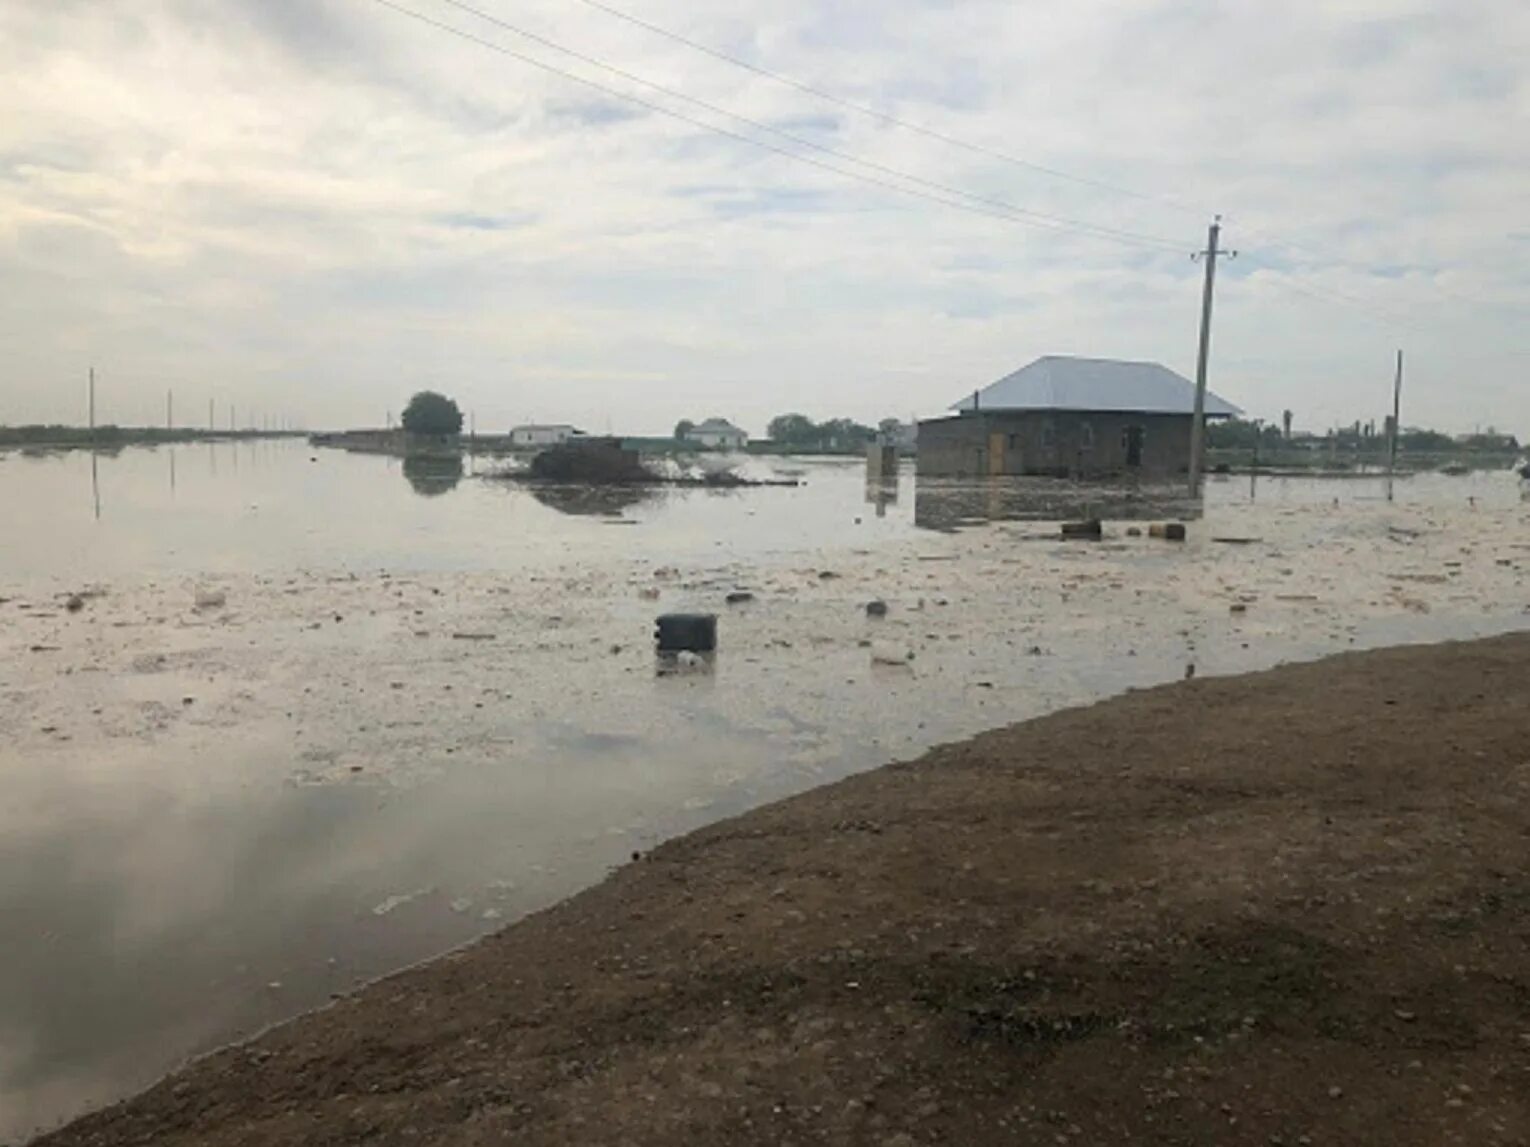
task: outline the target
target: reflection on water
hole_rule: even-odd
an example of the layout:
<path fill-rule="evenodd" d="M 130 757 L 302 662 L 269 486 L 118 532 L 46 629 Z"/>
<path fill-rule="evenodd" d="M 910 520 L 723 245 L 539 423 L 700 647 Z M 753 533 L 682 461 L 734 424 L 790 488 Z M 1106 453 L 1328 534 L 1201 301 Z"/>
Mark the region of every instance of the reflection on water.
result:
<path fill-rule="evenodd" d="M 1122 486 L 1033 477 L 997 477 L 975 480 L 923 478 L 916 479 L 915 525 L 927 529 L 949 531 L 993 521 L 1158 520 L 1194 520 L 1203 516 L 1202 500 L 1188 496 L 1183 484 Z"/>
<path fill-rule="evenodd" d="M 603 517 L 620 517 L 625 510 L 660 498 L 663 490 L 655 486 L 597 486 L 555 483 L 529 483 L 524 487 L 536 501 L 565 515 Z"/>
<path fill-rule="evenodd" d="M 898 505 L 899 479 L 896 473 L 893 474 L 867 478 L 865 500 L 875 508 L 875 513 L 878 518 L 885 518 L 889 507 Z"/>
<path fill-rule="evenodd" d="M 403 475 L 415 493 L 425 497 L 436 497 L 451 491 L 459 484 L 464 476 L 464 461 L 460 453 L 438 455 L 426 454 L 407 455 L 403 460 L 402 467 Z"/>

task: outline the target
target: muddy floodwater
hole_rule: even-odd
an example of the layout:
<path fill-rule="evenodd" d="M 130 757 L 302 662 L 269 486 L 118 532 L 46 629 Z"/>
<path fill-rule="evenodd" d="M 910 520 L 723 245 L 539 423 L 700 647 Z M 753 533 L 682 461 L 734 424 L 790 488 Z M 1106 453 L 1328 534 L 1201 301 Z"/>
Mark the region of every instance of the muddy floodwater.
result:
<path fill-rule="evenodd" d="M 755 805 L 1000 724 L 1195 673 L 1226 674 L 1351 648 L 1501 632 L 1530 624 L 1530 509 L 1509 473 L 1400 480 L 1389 503 L 1383 480 L 1214 479 L 1186 544 L 1129 536 L 1126 520 L 1108 520 L 1102 542 L 1065 542 L 1024 512 L 1054 495 L 1006 486 L 867 487 L 859 464 L 754 461 L 753 473 L 800 475 L 803 487 L 629 494 L 527 488 L 483 480 L 473 464 L 414 463 L 261 442 L 39 457 L 0 454 L 0 1142 L 13 1140 L 142 1087 L 185 1058 L 317 1005 L 363 981 L 452 947 L 565 896 L 663 838 Z M 721 649 L 714 661 L 656 673 L 651 624 L 659 611 L 718 612 Z M 1093 491 L 1069 496 L 1126 513 Z"/>

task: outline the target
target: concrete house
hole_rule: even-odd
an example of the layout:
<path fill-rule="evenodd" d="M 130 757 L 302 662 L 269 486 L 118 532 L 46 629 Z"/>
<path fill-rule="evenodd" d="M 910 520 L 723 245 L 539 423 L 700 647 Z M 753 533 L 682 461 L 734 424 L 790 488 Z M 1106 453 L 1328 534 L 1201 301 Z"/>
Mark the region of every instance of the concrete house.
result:
<path fill-rule="evenodd" d="M 584 433 L 571 425 L 563 424 L 529 424 L 513 427 L 510 433 L 512 447 L 543 447 L 561 445 L 575 438 L 582 437 Z"/>
<path fill-rule="evenodd" d="M 741 450 L 747 445 L 748 436 L 745 431 L 735 426 L 725 419 L 717 418 L 709 418 L 691 429 L 686 436 L 686 440 L 705 449 L 730 450 Z"/>
<path fill-rule="evenodd" d="M 952 415 L 920 421 L 918 431 L 919 472 L 926 477 L 1030 476 L 1093 478 L 1124 477 L 1165 478 L 1188 471 L 1195 384 L 1158 363 L 1047 355 L 956 403 Z M 1210 392 L 1204 407 L 1208 418 L 1233 417 L 1242 411 Z"/>

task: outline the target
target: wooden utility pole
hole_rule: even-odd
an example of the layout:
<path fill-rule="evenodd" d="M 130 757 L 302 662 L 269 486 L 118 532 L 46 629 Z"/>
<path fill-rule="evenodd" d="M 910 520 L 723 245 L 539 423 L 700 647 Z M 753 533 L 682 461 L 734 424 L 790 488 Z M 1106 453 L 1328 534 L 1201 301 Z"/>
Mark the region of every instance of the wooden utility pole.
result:
<path fill-rule="evenodd" d="M 1236 258 L 1236 251 L 1219 251 L 1220 219 L 1218 214 L 1210 225 L 1206 250 L 1193 255 L 1191 259 L 1204 259 L 1205 270 L 1190 451 L 1189 484 L 1191 496 L 1199 496 L 1204 462 L 1205 411 L 1215 273 L 1218 258 Z"/>
<path fill-rule="evenodd" d="M 214 411 L 214 400 L 209 397 L 208 404 L 208 429 L 210 433 L 215 430 Z"/>
<path fill-rule="evenodd" d="M 1403 352 L 1400 348 L 1397 352 L 1394 388 L 1394 399 L 1390 439 L 1388 447 L 1389 458 L 1388 467 L 1388 499 L 1392 497 L 1391 479 L 1395 476 L 1395 471 L 1400 433 L 1400 399 L 1403 377 Z"/>
<path fill-rule="evenodd" d="M 173 390 L 167 388 L 166 405 L 166 427 L 167 431 L 173 431 Z"/>
<path fill-rule="evenodd" d="M 92 366 L 89 371 L 88 404 L 88 422 L 89 428 L 93 433 L 95 426 L 95 372 Z"/>

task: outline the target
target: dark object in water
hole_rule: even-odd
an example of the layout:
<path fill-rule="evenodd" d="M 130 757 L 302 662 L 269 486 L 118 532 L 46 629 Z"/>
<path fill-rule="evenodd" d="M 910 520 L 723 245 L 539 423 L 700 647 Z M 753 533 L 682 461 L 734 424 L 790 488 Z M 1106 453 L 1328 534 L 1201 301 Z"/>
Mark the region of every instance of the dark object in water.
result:
<path fill-rule="evenodd" d="M 715 614 L 698 614 L 676 613 L 662 615 L 657 618 L 655 636 L 658 653 L 692 652 L 697 653 L 711 653 L 717 649 L 717 619 Z"/>
<path fill-rule="evenodd" d="M 1064 538 L 1087 539 L 1098 540 L 1102 535 L 1102 522 L 1098 519 L 1090 519 L 1085 521 L 1073 522 L 1064 522 L 1061 526 L 1061 533 Z"/>
<path fill-rule="evenodd" d="M 888 612 L 888 607 L 886 602 L 879 599 L 868 602 L 865 606 L 865 611 L 868 617 L 877 618 L 881 618 L 887 616 Z"/>
<path fill-rule="evenodd" d="M 726 602 L 731 605 L 736 604 L 743 604 L 751 602 L 755 600 L 755 596 L 751 591 L 732 591 L 726 595 Z"/>
<path fill-rule="evenodd" d="M 653 482 L 656 476 L 642 461 L 636 451 L 624 449 L 617 438 L 580 438 L 552 447 L 533 458 L 529 467 L 530 476 L 537 479 L 568 482 L 584 482 L 615 485 Z"/>

